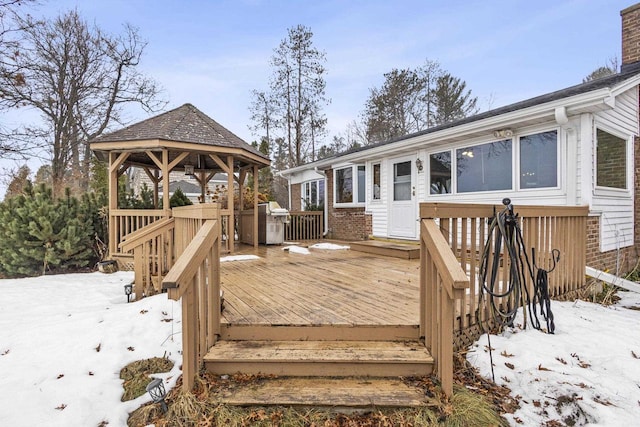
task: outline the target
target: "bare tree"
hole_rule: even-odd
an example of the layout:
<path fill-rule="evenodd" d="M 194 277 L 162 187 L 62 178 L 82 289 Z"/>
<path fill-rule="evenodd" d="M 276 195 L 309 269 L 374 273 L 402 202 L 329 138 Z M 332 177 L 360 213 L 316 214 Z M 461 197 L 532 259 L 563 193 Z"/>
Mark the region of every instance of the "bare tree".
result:
<path fill-rule="evenodd" d="M 40 113 L 42 124 L 13 131 L 27 135 L 32 146 L 46 146 L 51 163 L 51 177 L 55 195 L 60 195 L 70 179 L 82 190 L 88 189 L 91 157 L 88 141 L 100 135 L 112 124 L 124 124 L 123 105 L 135 103 L 148 112 L 158 111 L 167 104 L 160 99 L 160 89 L 155 81 L 141 73 L 138 68 L 146 43 L 140 37 L 136 28 L 125 24 L 123 33 L 114 36 L 105 33 L 98 27 L 88 25 L 76 11 L 70 11 L 52 20 L 37 21 L 30 17 L 17 17 L 16 22 L 24 30 L 17 49 L 0 64 L 0 108 L 30 108 Z"/>

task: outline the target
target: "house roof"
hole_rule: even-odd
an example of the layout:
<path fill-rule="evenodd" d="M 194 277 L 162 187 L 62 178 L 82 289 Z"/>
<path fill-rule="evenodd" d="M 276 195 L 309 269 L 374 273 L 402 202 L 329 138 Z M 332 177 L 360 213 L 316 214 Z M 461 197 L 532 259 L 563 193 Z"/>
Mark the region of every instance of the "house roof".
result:
<path fill-rule="evenodd" d="M 496 117 L 510 113 L 538 106 L 608 88 L 613 88 L 636 76 L 640 76 L 640 62 L 625 65 L 619 73 L 586 82 L 563 89 L 511 104 L 458 120 L 421 131 L 391 139 L 374 143 L 366 146 L 354 148 L 334 156 L 282 172 L 285 175 L 294 171 L 306 169 L 310 166 L 322 167 L 335 162 L 343 157 L 358 153 L 363 153 L 367 151 L 426 135 L 433 134 L 450 129 Z"/>
<path fill-rule="evenodd" d="M 158 115 L 113 132 L 99 136 L 90 142 L 94 144 L 93 149 L 99 150 L 101 143 L 152 140 L 159 140 L 181 142 L 209 146 L 241 149 L 265 159 L 269 158 L 263 154 L 191 104 L 187 103 L 177 108 Z"/>

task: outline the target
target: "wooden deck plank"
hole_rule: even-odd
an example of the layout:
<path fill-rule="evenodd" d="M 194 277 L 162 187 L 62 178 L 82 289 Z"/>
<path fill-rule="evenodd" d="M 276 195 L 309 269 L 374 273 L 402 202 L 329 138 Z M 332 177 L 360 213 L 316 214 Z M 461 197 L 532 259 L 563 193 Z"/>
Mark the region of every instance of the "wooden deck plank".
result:
<path fill-rule="evenodd" d="M 430 363 L 434 361 L 424 346 L 417 342 L 365 341 L 221 341 L 215 345 L 205 357 L 205 361 L 213 361 L 217 363 L 246 361 L 257 362 L 294 361 L 307 362 L 338 361 L 350 360 L 356 363 L 365 363 L 372 361 L 379 363 L 389 362 L 400 363 L 404 362 L 411 363 Z"/>
<path fill-rule="evenodd" d="M 418 261 L 383 257 L 346 250 L 332 251 L 311 249 L 311 255 L 284 252 L 281 247 L 240 248 L 239 253 L 250 253 L 260 256 L 260 260 L 244 262 L 228 262 L 221 265 L 221 278 L 227 304 L 234 309 L 223 312 L 224 321 L 230 324 L 342 324 L 347 325 L 370 324 L 414 325 L 418 323 L 418 291 L 419 269 Z"/>
<path fill-rule="evenodd" d="M 260 374 L 284 376 L 296 376 L 347 377 L 356 376 L 391 377 L 429 375 L 433 370 L 433 359 L 425 347 L 416 341 L 408 342 L 365 341 L 219 341 L 204 357 L 205 368 L 214 374 L 232 374 L 238 372 L 249 374 Z"/>
<path fill-rule="evenodd" d="M 425 405 L 427 401 L 422 390 L 407 385 L 398 379 L 344 378 L 340 379 L 318 378 L 280 378 L 267 381 L 254 387 L 245 387 L 225 392 L 221 399 L 225 404 L 240 406 L 264 406 L 275 405 L 301 407 L 311 406 L 316 407 L 347 408 L 355 409 L 382 408 L 419 407 Z"/>

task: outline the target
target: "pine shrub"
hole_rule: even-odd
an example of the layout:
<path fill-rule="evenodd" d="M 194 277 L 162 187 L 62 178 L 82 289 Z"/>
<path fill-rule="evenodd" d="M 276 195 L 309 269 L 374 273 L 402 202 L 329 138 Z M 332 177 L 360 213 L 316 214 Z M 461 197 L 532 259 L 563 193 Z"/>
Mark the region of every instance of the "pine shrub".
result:
<path fill-rule="evenodd" d="M 8 277 L 31 276 L 41 274 L 62 272 L 77 269 L 91 265 L 98 260 L 94 245 L 95 237 L 95 214 L 99 209 L 97 199 L 92 207 L 86 199 L 83 204 L 67 190 L 65 196 L 57 200 L 53 198 L 52 190 L 43 184 L 34 187 L 28 182 L 22 194 L 0 203 L 0 273 Z"/>

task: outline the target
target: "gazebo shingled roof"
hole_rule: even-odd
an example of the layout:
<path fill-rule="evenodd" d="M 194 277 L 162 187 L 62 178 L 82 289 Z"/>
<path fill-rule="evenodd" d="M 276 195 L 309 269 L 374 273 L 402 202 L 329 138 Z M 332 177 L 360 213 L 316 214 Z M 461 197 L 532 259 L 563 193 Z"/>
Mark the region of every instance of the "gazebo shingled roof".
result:
<path fill-rule="evenodd" d="M 177 108 L 134 124 L 124 128 L 95 138 L 91 143 L 116 142 L 152 140 L 161 140 L 205 145 L 210 146 L 243 149 L 269 161 L 268 157 L 189 103 Z M 99 150 L 100 145 L 96 145 L 94 149 Z"/>

